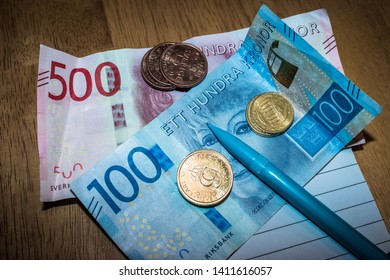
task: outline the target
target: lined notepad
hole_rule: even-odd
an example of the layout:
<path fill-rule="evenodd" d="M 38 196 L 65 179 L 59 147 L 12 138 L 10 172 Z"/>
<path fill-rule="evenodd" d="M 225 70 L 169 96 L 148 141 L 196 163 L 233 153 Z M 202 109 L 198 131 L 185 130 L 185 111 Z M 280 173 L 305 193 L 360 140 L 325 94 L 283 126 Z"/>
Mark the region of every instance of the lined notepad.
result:
<path fill-rule="evenodd" d="M 351 149 L 344 149 L 305 186 L 307 190 L 365 236 L 385 252 L 390 252 L 390 235 L 379 212 L 377 206 Z M 231 259 L 354 259 L 356 258 L 291 206 L 286 204 L 258 231 L 241 247 L 229 258 Z"/>

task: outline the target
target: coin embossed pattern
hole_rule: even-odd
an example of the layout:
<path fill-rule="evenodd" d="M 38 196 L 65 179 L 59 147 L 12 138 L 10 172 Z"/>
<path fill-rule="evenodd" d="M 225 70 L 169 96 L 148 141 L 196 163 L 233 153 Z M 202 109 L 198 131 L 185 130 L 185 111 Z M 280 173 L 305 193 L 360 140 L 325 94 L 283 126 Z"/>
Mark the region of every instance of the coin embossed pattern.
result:
<path fill-rule="evenodd" d="M 191 88 L 197 85 L 207 76 L 208 66 L 207 60 L 203 53 L 196 47 L 190 44 L 184 43 L 179 43 L 165 42 L 157 45 L 147 52 L 144 56 L 141 63 L 141 73 L 143 78 L 148 85 L 158 90 L 165 91 L 176 89 L 186 89 Z"/>
<path fill-rule="evenodd" d="M 178 169 L 177 174 L 178 189 L 181 194 L 186 200 L 195 205 L 203 207 L 210 207 L 220 203 L 227 198 L 231 191 L 233 183 L 233 171 L 231 166 L 227 159 L 221 154 L 213 150 L 202 149 L 204 150 L 198 150 L 191 153 L 183 159 Z"/>
<path fill-rule="evenodd" d="M 260 135 L 267 137 L 277 136 L 286 131 L 291 125 L 293 121 L 294 113 L 293 108 L 289 100 L 277 93 L 272 92 L 268 92 L 255 96 L 248 104 L 246 110 L 246 118 L 249 125 L 254 131 Z"/>
<path fill-rule="evenodd" d="M 163 82 L 158 80 L 151 75 L 149 70 L 148 69 L 148 62 L 150 51 L 150 49 L 144 56 L 141 63 L 141 73 L 144 80 L 148 85 L 156 89 L 163 91 L 167 91 L 172 90 L 176 88 L 177 87 L 172 84 Z"/>
<path fill-rule="evenodd" d="M 202 52 L 196 47 L 190 44 L 182 43 L 184 44 L 176 44 L 169 47 L 162 53 L 160 62 L 162 74 L 172 83 L 182 88 L 190 88 L 200 83 L 205 77 L 207 73 L 208 64 L 206 59 Z"/>
<path fill-rule="evenodd" d="M 168 42 L 164 42 L 164 43 L 159 44 L 150 50 L 150 52 L 147 58 L 147 70 L 152 77 L 156 80 L 165 85 L 175 88 L 176 86 L 169 82 L 164 76 L 161 71 L 160 66 L 160 59 L 163 52 L 170 46 L 174 45 L 175 43 Z"/>

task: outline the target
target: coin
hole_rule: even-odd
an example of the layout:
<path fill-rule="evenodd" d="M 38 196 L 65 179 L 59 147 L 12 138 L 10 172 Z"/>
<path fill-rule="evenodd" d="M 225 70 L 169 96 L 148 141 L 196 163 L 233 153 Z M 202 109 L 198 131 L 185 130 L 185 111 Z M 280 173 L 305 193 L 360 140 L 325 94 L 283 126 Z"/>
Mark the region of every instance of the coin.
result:
<path fill-rule="evenodd" d="M 152 77 L 164 85 L 174 87 L 172 83 L 168 81 L 162 73 L 160 67 L 160 59 L 163 52 L 170 46 L 174 45 L 176 43 L 170 42 L 164 42 L 157 45 L 151 49 L 146 61 L 147 63 L 147 69 Z"/>
<path fill-rule="evenodd" d="M 208 67 L 207 60 L 203 53 L 196 47 L 190 44 L 182 43 L 179 44 L 171 45 L 162 53 L 160 61 L 161 71 L 164 76 L 173 84 L 181 88 L 190 88 L 200 83 L 206 76 Z"/>
<path fill-rule="evenodd" d="M 249 125 L 256 133 L 262 135 L 260 136 L 268 137 L 277 136 L 274 134 L 269 133 L 262 129 L 262 127 L 257 125 L 258 126 L 256 126 L 252 116 L 250 115 L 254 113 L 251 113 L 251 109 L 249 108 L 253 108 L 253 103 L 254 103 L 256 99 L 254 98 L 252 99 L 251 99 L 247 106 L 246 111 L 246 118 Z"/>
<path fill-rule="evenodd" d="M 172 90 L 176 88 L 177 87 L 172 84 L 168 84 L 161 82 L 153 77 L 149 72 L 148 69 L 147 62 L 149 58 L 149 55 L 151 50 L 149 50 L 144 56 L 142 59 L 141 66 L 141 74 L 145 82 L 150 86 L 158 90 L 165 91 Z"/>
<path fill-rule="evenodd" d="M 292 104 L 284 97 L 278 93 L 268 92 L 256 96 L 248 103 L 246 111 L 246 118 L 248 123 L 253 130 L 260 135 L 269 137 L 278 135 L 286 131 L 292 123 L 294 114 Z"/>
<path fill-rule="evenodd" d="M 202 149 L 204 150 L 198 150 L 191 153 L 183 159 L 178 169 L 177 174 L 178 189 L 181 194 L 186 200 L 195 205 L 205 207 L 210 207 L 220 203 L 227 198 L 231 191 L 233 183 L 233 171 L 229 162 L 222 154 L 212 150 Z"/>

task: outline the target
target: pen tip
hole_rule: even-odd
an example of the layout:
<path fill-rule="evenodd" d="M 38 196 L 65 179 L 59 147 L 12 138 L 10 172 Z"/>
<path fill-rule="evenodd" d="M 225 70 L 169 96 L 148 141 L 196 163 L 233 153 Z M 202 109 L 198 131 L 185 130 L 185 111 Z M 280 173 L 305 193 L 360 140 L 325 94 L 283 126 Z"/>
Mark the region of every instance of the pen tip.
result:
<path fill-rule="evenodd" d="M 207 123 L 208 128 L 213 131 L 215 128 L 215 126 L 210 123 Z"/>

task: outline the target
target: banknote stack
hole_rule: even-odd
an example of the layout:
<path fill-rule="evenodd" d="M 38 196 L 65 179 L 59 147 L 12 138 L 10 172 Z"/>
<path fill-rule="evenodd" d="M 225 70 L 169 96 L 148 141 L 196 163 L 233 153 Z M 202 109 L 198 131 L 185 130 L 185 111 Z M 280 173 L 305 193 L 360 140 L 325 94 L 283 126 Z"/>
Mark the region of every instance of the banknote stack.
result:
<path fill-rule="evenodd" d="M 204 54 L 194 45 L 183 43 L 178 43 L 164 42 L 154 47 L 145 54 L 142 60 L 141 69 L 142 77 L 147 84 L 156 89 L 162 91 L 169 91 L 178 88 L 187 89 L 195 86 L 201 82 L 205 77 L 207 73 L 207 60 Z"/>
<path fill-rule="evenodd" d="M 40 165 L 41 200 L 47 202 L 75 197 L 70 190 L 70 184 L 132 135 L 138 131 L 187 93 L 183 90 L 166 91 L 164 87 L 159 90 L 147 84 L 142 76 L 149 73 L 141 70 L 142 59 L 150 49 L 122 49 L 93 54 L 81 58 L 41 45 L 37 88 L 38 134 Z M 313 46 L 340 71 L 343 71 L 329 19 L 324 9 L 287 18 L 283 20 Z M 189 39 L 184 42 L 197 46 L 207 58 L 209 74 L 233 55 L 241 46 L 249 28 L 246 28 L 230 32 L 200 36 Z M 179 116 L 169 122 L 174 125 Z"/>
<path fill-rule="evenodd" d="M 122 251 L 131 259 L 226 259 L 277 212 L 286 203 L 232 158 L 219 144 L 207 128 L 207 121 L 230 131 L 252 146 L 298 183 L 304 185 L 318 173 L 339 151 L 381 111 L 381 107 L 333 67 L 341 69 L 336 47 L 322 42 L 334 42 L 328 18 L 316 26 L 310 19 L 305 25 L 295 18 L 295 32 L 264 6 L 257 14 L 251 28 L 228 33 L 194 38 L 187 41 L 197 46 L 207 58 L 208 64 L 197 63 L 202 71 L 190 82 L 185 71 L 161 61 L 179 63 L 173 59 L 183 49 L 181 58 L 194 57 L 198 63 L 202 56 L 185 54 L 186 44 L 176 44 L 150 49 L 125 49 L 94 54 L 83 58 L 78 58 L 41 45 L 38 85 L 38 127 L 41 173 L 41 200 L 52 201 L 76 196 Z M 247 104 L 259 96 L 266 96 L 267 92 L 276 93 L 286 99 L 292 107 L 279 120 L 286 120 L 277 130 L 272 118 L 256 133 L 245 115 Z M 186 176 L 197 180 L 205 187 L 221 188 L 224 177 L 230 179 L 222 195 L 214 201 L 204 197 L 199 201 L 186 190 Z M 202 154 L 207 158 L 226 158 L 231 165 L 199 169 L 204 160 Z M 323 57 L 298 35 L 311 40 Z M 187 92 L 178 89 L 194 87 Z M 278 137 L 259 137 L 259 134 Z M 195 158 L 195 165 L 187 166 Z"/>
<path fill-rule="evenodd" d="M 194 87 L 153 120 L 72 183 L 71 190 L 122 251 L 131 259 L 226 259 L 282 208 L 285 202 L 266 185 L 241 165 L 221 145 L 207 127 L 209 123 L 228 131 L 249 145 L 299 184 L 303 186 L 329 162 L 341 149 L 379 114 L 381 107 L 348 79 L 266 7 L 262 6 L 255 18 L 240 49 L 219 67 L 207 75 L 203 82 Z M 275 137 L 261 137 L 250 130 L 245 117 L 247 104 L 258 95 L 274 98 L 282 96 L 294 107 L 282 119 L 288 122 L 273 131 L 274 119 L 268 119 L 268 113 L 284 110 L 267 110 L 266 106 L 279 103 L 279 99 L 266 102 L 254 102 L 265 106 L 268 126 L 264 127 L 265 132 L 279 134 Z M 195 155 L 190 160 L 189 172 L 177 177 L 188 166 L 180 164 L 190 155 Z M 231 165 L 233 173 L 223 163 L 213 151 L 222 154 Z M 213 194 L 207 193 L 213 185 L 218 191 Z M 203 202 L 212 203 L 206 207 L 195 205 Z M 189 199 L 201 199 L 190 204 Z M 200 188 L 203 194 L 195 189 Z"/>

